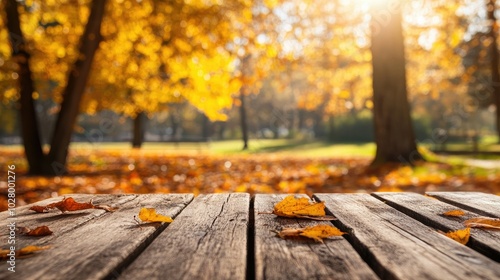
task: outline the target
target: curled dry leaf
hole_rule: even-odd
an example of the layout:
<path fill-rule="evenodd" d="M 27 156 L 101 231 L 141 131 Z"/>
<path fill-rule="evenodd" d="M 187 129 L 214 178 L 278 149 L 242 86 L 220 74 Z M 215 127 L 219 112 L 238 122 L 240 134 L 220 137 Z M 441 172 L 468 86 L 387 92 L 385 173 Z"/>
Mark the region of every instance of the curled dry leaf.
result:
<path fill-rule="evenodd" d="M 88 202 L 81 203 L 76 201 L 71 197 L 67 198 L 63 198 L 63 200 L 58 202 L 49 204 L 45 206 L 41 206 L 37 205 L 31 207 L 30 210 L 32 210 L 39 213 L 43 213 L 47 212 L 51 209 L 56 208 L 63 212 L 71 211 L 75 211 L 87 209 L 102 209 L 106 211 L 113 211 L 117 209 L 107 205 L 94 205 L 91 200 Z"/>
<path fill-rule="evenodd" d="M 278 236 L 282 238 L 293 237 L 297 237 L 301 236 L 313 239 L 318 242 L 324 243 L 322 239 L 335 236 L 340 236 L 347 233 L 341 231 L 333 226 L 327 225 L 317 225 L 313 226 L 304 228 L 295 228 L 297 229 L 290 228 L 286 228 L 279 232 L 278 231 Z"/>
<path fill-rule="evenodd" d="M 16 250 L 15 256 L 17 257 L 21 257 L 25 256 L 30 255 L 38 251 L 45 250 L 51 247 L 49 246 L 37 246 L 31 245 L 26 247 L 25 247 L 17 251 Z M 2 250 L 4 249 L 0 250 L 0 257 L 2 260 L 11 258 L 10 257 L 10 253 L 12 252 L 8 249 Z"/>
<path fill-rule="evenodd" d="M 464 245 L 466 245 L 469 240 L 470 236 L 470 229 L 468 226 L 467 228 L 459 230 L 453 231 L 451 231 L 447 233 L 443 233 L 443 234 L 452 239 Z"/>
<path fill-rule="evenodd" d="M 316 220 L 322 220 L 326 221 L 331 220 L 335 220 L 335 217 L 326 215 L 325 210 L 324 202 L 310 202 L 308 198 L 296 198 L 292 195 L 288 195 L 280 202 L 275 205 L 274 208 L 273 214 L 284 217 L 300 218 L 304 218 Z"/>
<path fill-rule="evenodd" d="M 487 229 L 491 229 L 500 230 L 500 219 L 496 218 L 484 217 L 478 217 L 476 218 L 472 218 L 467 220 L 463 222 L 464 225 L 468 227 L 480 228 Z"/>
<path fill-rule="evenodd" d="M 459 217 L 465 215 L 465 212 L 461 210 L 457 209 L 455 210 L 448 211 L 442 214 L 442 215 L 452 217 Z"/>
<path fill-rule="evenodd" d="M 173 218 L 156 213 L 156 210 L 153 208 L 142 208 L 140 211 L 138 216 L 141 221 L 146 222 L 164 222 L 169 223 L 173 222 Z"/>
<path fill-rule="evenodd" d="M 41 226 L 32 230 L 26 227 L 18 227 L 17 229 L 20 234 L 24 234 L 30 236 L 44 236 L 51 235 L 53 232 L 46 226 Z"/>

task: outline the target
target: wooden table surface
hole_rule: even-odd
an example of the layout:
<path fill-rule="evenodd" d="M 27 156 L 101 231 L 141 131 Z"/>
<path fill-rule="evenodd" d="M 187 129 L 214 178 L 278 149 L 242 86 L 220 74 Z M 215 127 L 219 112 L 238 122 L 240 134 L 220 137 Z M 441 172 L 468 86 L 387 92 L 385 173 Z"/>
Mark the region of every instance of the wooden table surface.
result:
<path fill-rule="evenodd" d="M 500 279 L 500 231 L 472 229 L 469 243 L 465 246 L 437 232 L 462 229 L 464 220 L 477 216 L 500 217 L 500 197 L 493 194 L 457 192 L 434 192 L 425 196 L 413 193 L 317 194 L 313 198 L 324 202 L 329 212 L 339 219 L 332 224 L 349 234 L 328 239 L 323 244 L 307 239 L 280 239 L 274 231 L 286 227 L 303 227 L 327 222 L 283 218 L 261 212 L 271 212 L 275 204 L 286 195 L 259 194 L 254 197 L 244 193 L 200 195 L 196 197 L 190 194 L 106 195 L 69 195 L 79 202 L 94 198 L 94 204 L 106 204 L 120 208 L 115 212 L 93 209 L 62 213 L 56 209 L 47 213 L 38 214 L 28 210 L 29 206 L 18 207 L 14 219 L 5 212 L 1 212 L 0 243 L 2 249 L 7 248 L 8 224 L 14 220 L 17 226 L 33 228 L 46 224 L 53 232 L 52 236 L 32 237 L 16 235 L 16 249 L 29 245 L 50 246 L 47 250 L 38 252 L 30 257 L 16 259 L 16 273 L 9 272 L 6 262 L 2 261 L 0 279 L 312 279 Z M 172 224 L 137 224 L 134 218 L 142 207 L 154 207 L 159 213 L 175 217 Z M 467 214 L 462 217 L 446 217 L 441 214 L 453 209 L 463 209 Z M 60 196 L 36 204 L 43 205 L 61 200 Z"/>

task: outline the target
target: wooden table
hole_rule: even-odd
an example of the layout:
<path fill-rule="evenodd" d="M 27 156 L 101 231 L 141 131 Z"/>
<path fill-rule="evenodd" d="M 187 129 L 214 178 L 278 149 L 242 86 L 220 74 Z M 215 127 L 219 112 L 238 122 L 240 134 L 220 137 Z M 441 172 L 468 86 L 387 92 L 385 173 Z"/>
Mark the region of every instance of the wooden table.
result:
<path fill-rule="evenodd" d="M 329 212 L 338 218 L 333 224 L 349 234 L 325 240 L 324 244 L 305 239 L 282 240 L 272 231 L 287 227 L 302 227 L 326 222 L 282 218 L 260 212 L 272 212 L 273 206 L 285 196 L 257 194 L 254 198 L 242 193 L 201 195 L 196 197 L 190 194 L 113 195 L 70 195 L 78 201 L 87 201 L 94 197 L 94 204 L 107 204 L 120 208 L 115 212 L 93 209 L 62 213 L 57 210 L 40 214 L 28 210 L 29 206 L 17 207 L 15 219 L 9 218 L 7 211 L 1 213 L 0 242 L 2 248 L 7 248 L 8 224 L 14 220 L 17 226 L 35 227 L 46 224 L 55 233 L 45 237 L 16 236 L 17 249 L 27 245 L 50 245 L 49 249 L 23 259 L 16 259 L 16 273 L 8 272 L 6 262 L 2 261 L 0 279 L 246 279 L 490 279 L 500 279 L 500 231 L 473 229 L 468 245 L 464 246 L 437 232 L 461 229 L 463 220 L 478 216 L 500 217 L 500 196 L 480 193 L 436 193 L 426 196 L 410 193 L 336 194 L 318 194 L 314 196 L 316 200 L 324 201 Z M 141 207 L 155 207 L 159 213 L 175 217 L 172 224 L 137 224 L 134 219 Z M 465 210 L 467 216 L 455 218 L 440 215 L 444 212 L 458 208 Z M 41 205 L 62 200 L 53 198 L 36 204 Z"/>

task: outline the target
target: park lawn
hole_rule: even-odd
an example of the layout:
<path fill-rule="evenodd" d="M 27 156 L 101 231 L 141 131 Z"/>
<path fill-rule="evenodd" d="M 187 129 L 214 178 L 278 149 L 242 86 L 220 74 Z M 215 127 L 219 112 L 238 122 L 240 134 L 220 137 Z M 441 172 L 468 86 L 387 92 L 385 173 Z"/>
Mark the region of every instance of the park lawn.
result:
<path fill-rule="evenodd" d="M 464 159 L 449 158 L 443 159 L 422 148 L 422 152 L 432 161 L 420 163 L 413 167 L 393 164 L 379 167 L 375 169 L 369 167 L 375 148 L 373 144 L 343 144 L 333 145 L 322 142 L 307 143 L 282 140 L 260 140 L 250 142 L 250 150 L 241 152 L 241 141 L 222 141 L 200 146 L 186 145 L 179 150 L 174 144 L 146 143 L 142 149 L 131 149 L 129 143 L 102 143 L 96 144 L 74 143 L 71 147 L 68 168 L 70 175 L 50 178 L 24 175 L 27 169 L 21 147 L 0 147 L 0 166 L 16 164 L 16 197 L 19 206 L 53 196 L 74 193 L 194 193 L 235 192 L 264 193 L 370 192 L 377 191 L 409 191 L 422 193 L 426 191 L 479 191 L 500 194 L 500 169 L 469 166 Z M 0 209 L 6 209 L 6 196 L 0 196 Z M 0 180 L 0 191 L 6 191 L 6 183 Z"/>

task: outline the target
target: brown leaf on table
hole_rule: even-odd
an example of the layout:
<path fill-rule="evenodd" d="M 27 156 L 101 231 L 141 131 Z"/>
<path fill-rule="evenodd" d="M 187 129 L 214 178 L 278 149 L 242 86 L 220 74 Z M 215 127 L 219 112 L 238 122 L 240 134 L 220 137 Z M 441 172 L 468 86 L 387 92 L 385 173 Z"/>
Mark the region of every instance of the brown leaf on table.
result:
<path fill-rule="evenodd" d="M 470 234 L 470 229 L 468 226 L 467 228 L 459 230 L 453 231 L 451 231 L 447 233 L 443 233 L 443 234 L 452 239 L 464 245 L 466 245 L 469 240 Z"/>
<path fill-rule="evenodd" d="M 500 219 L 496 218 L 484 217 L 478 217 L 476 218 L 472 218 L 467 220 L 463 222 L 464 225 L 468 227 L 480 228 L 487 229 L 491 229 L 500 230 Z"/>
<path fill-rule="evenodd" d="M 31 207 L 30 209 L 39 213 L 43 213 L 47 212 L 51 209 L 56 208 L 62 212 L 75 211 L 89 209 L 102 209 L 106 211 L 113 211 L 117 208 L 113 208 L 107 205 L 94 205 L 91 200 L 88 202 L 81 203 L 76 201 L 71 197 L 67 198 L 63 198 L 63 200 L 58 202 L 49 204 L 45 206 L 41 206 L 37 205 Z"/>
<path fill-rule="evenodd" d="M 293 237 L 297 237 L 301 236 L 313 239 L 318 242 L 324 243 L 322 239 L 335 236 L 340 236 L 347 233 L 341 231 L 333 226 L 327 225 L 317 225 L 311 227 L 292 229 L 294 228 L 286 228 L 279 232 L 278 231 L 278 236 L 282 238 Z"/>
<path fill-rule="evenodd" d="M 156 210 L 153 208 L 142 208 L 139 213 L 138 217 L 144 222 L 164 222 L 169 223 L 173 222 L 173 218 L 156 213 Z"/>
<path fill-rule="evenodd" d="M 465 212 L 461 210 L 457 209 L 455 210 L 448 211 L 442 214 L 442 215 L 452 217 L 459 217 L 465 215 Z"/>
<path fill-rule="evenodd" d="M 46 226 L 41 226 L 32 230 L 26 227 L 18 227 L 17 229 L 20 234 L 24 234 L 30 236 L 44 236 L 51 235 L 53 232 Z"/>
<path fill-rule="evenodd" d="M 326 215 L 325 210 L 324 202 L 310 202 L 308 198 L 296 198 L 292 195 L 288 195 L 280 202 L 275 205 L 274 208 L 273 214 L 283 217 L 300 218 L 304 218 L 316 220 L 322 220 L 326 221 L 331 220 L 335 220 L 335 217 Z"/>
<path fill-rule="evenodd" d="M 37 246 L 31 245 L 26 247 L 25 247 L 15 252 L 15 257 L 22 257 L 33 254 L 34 253 L 38 251 L 45 250 L 51 247 L 49 246 Z M 9 259 L 11 257 L 9 253 L 13 252 L 8 249 L 4 249 L 0 250 L 0 259 L 5 260 L 5 259 Z"/>

